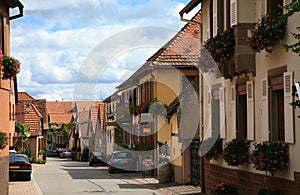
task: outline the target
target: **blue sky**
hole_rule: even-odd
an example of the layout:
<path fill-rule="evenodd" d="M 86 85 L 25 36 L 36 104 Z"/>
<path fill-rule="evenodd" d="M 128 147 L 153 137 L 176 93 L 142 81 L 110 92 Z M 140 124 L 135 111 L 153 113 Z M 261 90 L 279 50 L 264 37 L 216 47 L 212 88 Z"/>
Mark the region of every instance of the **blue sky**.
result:
<path fill-rule="evenodd" d="M 21 71 L 18 75 L 18 90 L 27 92 L 35 98 L 49 101 L 74 100 L 97 100 L 105 98 L 115 92 L 115 87 L 127 78 L 173 36 L 186 24 L 180 21 L 178 13 L 190 0 L 71 0 L 53 0 L 49 1 L 21 0 L 24 6 L 24 17 L 11 21 L 11 55 L 22 61 Z M 196 8 L 187 18 L 193 16 L 197 10 Z"/>

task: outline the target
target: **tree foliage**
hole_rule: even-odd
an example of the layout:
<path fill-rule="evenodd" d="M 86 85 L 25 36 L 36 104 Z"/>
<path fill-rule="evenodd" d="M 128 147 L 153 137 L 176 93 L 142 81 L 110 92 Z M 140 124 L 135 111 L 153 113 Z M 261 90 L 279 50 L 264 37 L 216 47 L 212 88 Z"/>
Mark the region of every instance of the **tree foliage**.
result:
<path fill-rule="evenodd" d="M 17 132 L 19 134 L 24 135 L 28 135 L 29 133 L 29 125 L 27 124 L 16 121 L 15 126 L 15 132 Z"/>
<path fill-rule="evenodd" d="M 296 28 L 298 32 L 299 33 L 291 33 L 294 38 L 296 39 L 296 42 L 292 44 L 283 43 L 281 44 L 285 49 L 287 51 L 291 50 L 292 52 L 297 53 L 300 57 L 300 26 Z M 291 0 L 293 1 L 289 4 L 285 6 L 282 6 L 283 9 L 286 10 L 286 16 L 290 16 L 294 14 L 295 13 L 300 11 L 300 0 Z"/>

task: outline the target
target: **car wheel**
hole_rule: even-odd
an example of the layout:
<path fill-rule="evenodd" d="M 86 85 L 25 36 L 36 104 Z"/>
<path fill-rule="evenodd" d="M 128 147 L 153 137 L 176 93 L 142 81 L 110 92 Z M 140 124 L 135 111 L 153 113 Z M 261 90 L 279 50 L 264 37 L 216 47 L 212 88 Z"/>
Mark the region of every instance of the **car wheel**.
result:
<path fill-rule="evenodd" d="M 31 181 L 31 175 L 28 175 L 27 180 L 27 181 Z"/>
<path fill-rule="evenodd" d="M 114 172 L 112 168 L 111 167 L 110 165 L 108 170 L 109 172 L 109 173 L 113 174 Z"/>
<path fill-rule="evenodd" d="M 93 166 L 93 163 L 91 162 L 90 161 L 89 166 Z"/>

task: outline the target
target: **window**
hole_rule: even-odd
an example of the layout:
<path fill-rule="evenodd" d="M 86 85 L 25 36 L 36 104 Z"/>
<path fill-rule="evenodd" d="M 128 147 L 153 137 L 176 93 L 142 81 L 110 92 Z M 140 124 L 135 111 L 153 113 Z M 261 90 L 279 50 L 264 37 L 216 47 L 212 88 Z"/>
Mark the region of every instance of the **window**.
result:
<path fill-rule="evenodd" d="M 269 111 L 270 117 L 270 137 L 271 141 L 283 141 L 285 140 L 284 133 L 285 135 L 284 120 L 284 97 L 283 80 L 283 76 L 278 76 L 280 77 L 274 77 L 270 79 L 270 93 L 269 97 L 270 101 L 270 113 Z"/>
<path fill-rule="evenodd" d="M 262 105 L 261 132 L 261 137 L 263 141 L 283 141 L 289 143 L 294 143 L 294 111 L 290 103 L 293 97 L 292 96 L 291 91 L 293 83 L 293 72 L 287 72 L 287 65 L 282 67 L 276 68 L 268 71 L 269 77 L 262 79 L 261 84 Z"/>
<path fill-rule="evenodd" d="M 218 32 L 223 32 L 224 30 L 224 4 L 226 0 L 213 0 L 212 11 L 212 22 L 213 32 L 213 36 L 217 35 Z"/>
<path fill-rule="evenodd" d="M 247 97 L 246 88 L 246 84 L 242 84 L 237 86 L 237 90 L 236 107 L 236 116 L 237 118 L 236 123 L 237 131 L 237 135 L 236 137 L 240 139 L 247 139 Z"/>
<path fill-rule="evenodd" d="M 224 0 L 224 30 L 226 30 L 230 28 L 230 0 Z"/>
<path fill-rule="evenodd" d="M 269 18 L 273 18 L 273 19 L 278 17 L 279 16 L 283 14 L 283 9 L 280 8 L 279 5 L 282 6 L 283 6 L 283 0 L 267 0 L 267 14 L 271 17 Z"/>
<path fill-rule="evenodd" d="M 220 105 L 219 92 L 219 88 L 218 86 L 217 90 L 212 90 L 211 108 L 212 118 L 212 137 L 219 137 L 220 133 Z"/>

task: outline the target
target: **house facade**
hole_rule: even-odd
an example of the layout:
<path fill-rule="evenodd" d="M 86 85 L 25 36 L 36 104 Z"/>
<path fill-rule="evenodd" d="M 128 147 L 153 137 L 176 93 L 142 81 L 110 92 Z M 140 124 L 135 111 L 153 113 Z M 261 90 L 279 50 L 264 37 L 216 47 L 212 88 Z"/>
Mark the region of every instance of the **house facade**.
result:
<path fill-rule="evenodd" d="M 0 171 L 2 175 L 0 179 L 1 192 L 4 194 L 8 194 L 8 182 L 9 178 L 8 174 L 9 150 L 9 146 L 12 146 L 13 142 L 13 137 L 15 126 L 15 111 L 17 99 L 17 80 L 15 77 L 12 79 L 3 79 L 3 73 L 0 69 L 0 106 L 1 110 L 0 117 L 0 131 L 6 133 L 8 139 L 8 143 L 6 147 L 0 150 Z M 17 1 L 8 0 L 0 2 L 0 31 L 1 35 L 0 42 L 0 47 L 2 54 L 6 55 L 10 55 L 10 24 L 11 20 L 15 19 L 22 16 L 23 10 L 23 6 L 21 2 L 17 0 Z M 19 14 L 15 15 L 10 15 L 10 10 L 15 8 L 20 10 Z"/>
<path fill-rule="evenodd" d="M 72 146 L 70 146 L 69 139 L 73 130 L 73 128 L 68 124 L 71 124 L 74 120 L 73 116 L 74 110 L 74 106 L 73 102 L 60 102 L 56 101 L 54 102 L 47 102 L 46 104 L 47 110 L 47 114 L 49 125 L 49 127 L 47 131 L 47 139 L 46 141 L 47 145 L 47 149 L 61 149 L 72 148 Z M 64 133 L 60 131 L 61 132 L 57 132 L 57 129 L 61 128 L 62 125 L 69 125 L 68 133 L 64 135 Z"/>
<path fill-rule="evenodd" d="M 284 194 L 299 194 L 299 160 L 296 152 L 299 147 L 298 139 L 300 135 L 296 130 L 299 125 L 298 112 L 289 104 L 293 102 L 292 89 L 294 82 L 300 80 L 297 65 L 299 56 L 291 51 L 287 51 L 281 46 L 280 41 L 290 44 L 295 41 L 290 33 L 295 32 L 300 23 L 296 18 L 300 16 L 298 12 L 286 17 L 287 11 L 281 9 L 278 5 L 285 6 L 292 2 L 284 0 L 275 1 L 265 0 L 261 1 L 255 0 L 251 1 L 233 0 L 193 0 L 180 12 L 181 16 L 195 8 L 195 6 L 201 3 L 202 23 L 203 32 L 201 36 L 202 47 L 199 68 L 206 83 L 203 84 L 203 108 L 204 114 L 202 136 L 203 140 L 221 140 L 224 151 L 222 157 L 208 160 L 204 156 L 204 167 L 203 188 L 210 191 L 214 185 L 223 181 L 233 185 L 242 194 L 255 194 L 262 189 L 279 191 Z M 242 164 L 226 159 L 230 154 L 229 145 L 233 144 L 237 139 L 249 147 L 248 152 L 244 152 L 245 157 L 250 153 L 250 161 L 246 161 Z M 260 155 L 265 155 L 264 151 L 273 151 L 270 158 L 263 156 L 255 158 L 255 151 L 261 151 Z M 207 65 L 208 57 L 204 53 L 210 53 L 213 60 Z M 266 24 L 263 30 L 266 34 L 261 33 L 261 23 Z M 235 45 L 229 49 L 225 46 L 233 43 Z M 279 146 L 279 150 L 272 150 L 272 146 Z M 261 145 L 266 150 L 257 150 Z M 222 41 L 222 46 L 217 45 Z M 274 26 L 282 26 L 276 29 Z M 278 33 L 277 37 L 272 35 Z"/>
<path fill-rule="evenodd" d="M 22 151 L 29 150 L 30 152 L 30 157 L 34 157 L 38 158 L 38 151 L 46 149 L 46 143 L 45 139 L 46 135 L 46 129 L 48 129 L 48 121 L 46 107 L 46 100 L 44 99 L 39 100 L 35 99 L 26 92 L 18 92 L 18 103 L 16 107 L 16 121 L 29 125 L 29 134 L 25 136 L 29 139 L 23 144 L 17 146 L 17 149 Z M 14 137 L 14 147 L 18 142 L 21 135 L 15 134 Z"/>
<path fill-rule="evenodd" d="M 98 129 L 100 129 L 99 124 L 98 126 L 99 121 L 98 117 L 103 117 L 104 114 L 101 115 L 98 113 L 103 102 L 97 101 L 78 101 L 74 103 L 74 111 L 73 115 L 75 127 L 74 131 L 70 133 L 69 146 L 75 153 L 73 157 L 77 160 L 84 160 L 84 161 L 88 160 L 91 151 L 95 150 L 101 141 L 96 137 Z"/>
<path fill-rule="evenodd" d="M 103 100 L 104 106 L 104 111 L 105 115 L 104 122 L 104 128 L 106 136 L 106 157 L 108 160 L 113 151 L 117 150 L 117 147 L 115 141 L 115 128 L 117 116 L 116 117 L 116 112 L 117 106 L 119 103 L 119 99 L 117 95 L 118 94 L 114 94 Z"/>
<path fill-rule="evenodd" d="M 133 75 L 117 87 L 117 91 L 114 95 L 116 98 L 116 117 L 115 122 L 121 129 L 121 134 L 116 136 L 117 133 L 115 128 L 115 144 L 124 148 L 138 151 L 140 165 L 137 165 L 139 170 L 144 170 L 143 163 L 151 161 L 154 165 L 152 174 L 158 177 L 161 182 L 165 182 L 170 181 L 170 178 L 178 183 L 190 183 L 191 165 L 192 160 L 189 146 L 193 140 L 199 140 L 199 132 L 197 134 L 199 114 L 189 118 L 197 118 L 193 122 L 192 126 L 188 127 L 186 122 L 179 123 L 181 118 L 186 116 L 186 106 L 181 110 L 182 117 L 177 117 L 177 114 L 171 114 L 167 119 L 167 108 L 182 92 L 193 80 L 199 81 L 199 72 L 197 67 L 199 58 L 200 34 L 200 12 L 199 12 L 191 20 L 195 23 L 188 23 L 169 41 L 143 64 Z M 198 100 L 197 95 L 199 89 L 193 89 L 195 96 L 195 104 L 198 105 Z M 110 101 L 107 109 L 111 110 L 114 106 Z M 197 105 L 195 111 L 199 109 Z"/>

